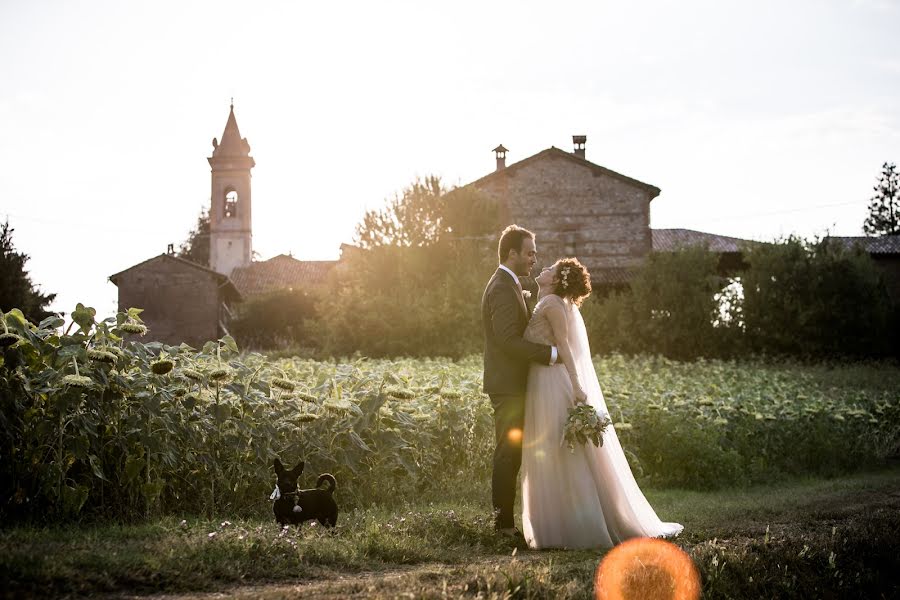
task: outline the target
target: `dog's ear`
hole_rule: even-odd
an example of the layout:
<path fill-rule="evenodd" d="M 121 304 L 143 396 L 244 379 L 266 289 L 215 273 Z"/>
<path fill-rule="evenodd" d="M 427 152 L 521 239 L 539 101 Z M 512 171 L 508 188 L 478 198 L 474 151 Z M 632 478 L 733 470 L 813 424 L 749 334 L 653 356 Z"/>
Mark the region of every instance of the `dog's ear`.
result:
<path fill-rule="evenodd" d="M 305 466 L 305 462 L 302 460 L 292 469 L 292 473 L 293 473 L 298 476 L 303 472 Z"/>
<path fill-rule="evenodd" d="M 276 474 L 280 476 L 285 470 L 284 467 L 279 458 L 276 458 L 274 462 L 274 469 L 276 473 Z"/>

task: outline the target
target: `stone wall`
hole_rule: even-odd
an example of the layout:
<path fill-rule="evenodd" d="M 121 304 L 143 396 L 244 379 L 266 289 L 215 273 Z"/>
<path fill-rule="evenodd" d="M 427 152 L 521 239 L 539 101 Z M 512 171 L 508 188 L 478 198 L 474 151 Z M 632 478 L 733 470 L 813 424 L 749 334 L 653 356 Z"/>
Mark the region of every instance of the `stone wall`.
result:
<path fill-rule="evenodd" d="M 122 311 L 130 307 L 144 308 L 141 317 L 150 331 L 141 341 L 159 341 L 172 345 L 184 342 L 196 346 L 219 337 L 220 292 L 215 275 L 174 261 L 158 258 L 136 266 L 117 277 L 119 310 Z"/>
<path fill-rule="evenodd" d="M 475 188 L 499 201 L 504 222 L 517 224 L 533 231 L 536 235 L 541 265 L 548 265 L 561 256 L 577 256 L 590 270 L 638 266 L 652 248 L 649 218 L 649 203 L 659 190 L 614 174 L 580 159 L 573 159 L 560 150 L 552 149 L 474 183 Z"/>

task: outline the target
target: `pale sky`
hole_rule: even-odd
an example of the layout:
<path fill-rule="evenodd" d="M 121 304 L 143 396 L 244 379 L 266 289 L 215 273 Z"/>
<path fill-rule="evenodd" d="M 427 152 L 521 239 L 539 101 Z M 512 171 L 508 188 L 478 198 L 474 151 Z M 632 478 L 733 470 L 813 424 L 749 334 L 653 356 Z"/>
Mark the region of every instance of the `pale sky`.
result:
<path fill-rule="evenodd" d="M 52 308 L 69 313 L 80 300 L 107 317 L 116 310 L 116 289 L 106 277 L 183 242 L 209 198 L 211 139 L 221 136 L 233 96 L 237 120 L 258 165 L 253 171 L 254 250 L 264 259 L 286 251 L 307 259 L 335 259 L 367 208 L 375 208 L 419 175 L 438 174 L 449 184 L 465 184 L 494 170 L 493 148 L 501 143 L 509 148 L 508 165 L 551 146 L 572 150 L 571 135 L 587 134 L 587 159 L 663 190 L 650 207 L 653 228 L 681 227 L 757 240 L 791 233 L 859 235 L 882 162 L 900 162 L 900 0 L 563 2 L 294 2 L 156 1 L 152 2 L 0 0 L 0 220 L 8 215 L 17 248 L 31 256 L 28 266 L 33 280 L 59 297 Z"/>

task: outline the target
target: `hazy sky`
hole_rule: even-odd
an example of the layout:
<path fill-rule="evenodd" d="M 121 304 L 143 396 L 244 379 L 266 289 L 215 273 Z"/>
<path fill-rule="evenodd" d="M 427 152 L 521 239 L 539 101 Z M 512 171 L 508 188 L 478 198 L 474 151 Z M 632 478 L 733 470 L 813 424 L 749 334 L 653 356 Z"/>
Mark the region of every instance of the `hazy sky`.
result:
<path fill-rule="evenodd" d="M 239 125 L 258 164 L 253 173 L 254 248 L 263 259 L 288 251 L 301 258 L 337 258 L 340 242 L 350 242 L 365 209 L 376 207 L 418 175 L 440 174 L 448 184 L 466 183 L 494 170 L 492 148 L 501 143 L 509 148 L 508 165 L 553 145 L 571 151 L 571 134 L 587 134 L 587 159 L 661 188 L 650 213 L 653 228 L 680 227 L 762 240 L 790 233 L 859 235 L 881 163 L 900 161 L 900 0 L 569 2 L 167 2 L 0 0 L 0 220 L 8 214 L 17 248 L 29 255 L 32 279 L 60 296 L 53 308 L 69 312 L 78 300 L 95 306 L 103 317 L 115 312 L 116 290 L 106 277 L 182 242 L 209 200 L 211 139 L 221 136 L 233 96 Z"/>

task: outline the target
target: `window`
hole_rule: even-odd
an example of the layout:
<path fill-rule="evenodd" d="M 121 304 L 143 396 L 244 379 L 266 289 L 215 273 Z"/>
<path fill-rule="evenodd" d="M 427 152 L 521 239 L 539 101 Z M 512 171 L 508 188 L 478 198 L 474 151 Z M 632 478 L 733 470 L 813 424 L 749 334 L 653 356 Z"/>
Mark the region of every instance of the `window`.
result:
<path fill-rule="evenodd" d="M 224 218 L 230 218 L 237 217 L 237 210 L 238 196 L 237 192 L 233 190 L 229 190 L 226 194 L 224 208 Z"/>

